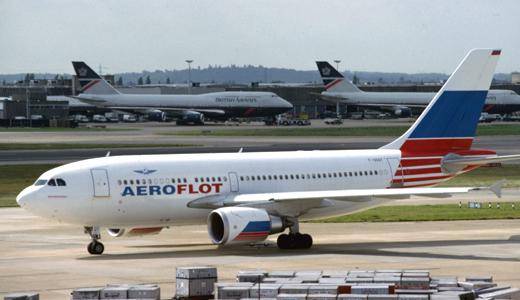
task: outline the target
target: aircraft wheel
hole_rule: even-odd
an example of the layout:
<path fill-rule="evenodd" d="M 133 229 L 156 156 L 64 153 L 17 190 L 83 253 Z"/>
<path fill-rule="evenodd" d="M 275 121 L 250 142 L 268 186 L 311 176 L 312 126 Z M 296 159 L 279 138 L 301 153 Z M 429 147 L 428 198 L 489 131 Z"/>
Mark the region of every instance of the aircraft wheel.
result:
<path fill-rule="evenodd" d="M 308 249 L 312 247 L 313 241 L 312 237 L 308 234 L 303 234 L 301 235 L 302 245 L 302 249 Z"/>
<path fill-rule="evenodd" d="M 277 245 L 279 249 L 289 249 L 290 245 L 290 236 L 287 234 L 282 234 L 278 236 L 277 241 Z"/>
<path fill-rule="evenodd" d="M 90 254 L 95 255 L 99 255 L 103 253 L 104 251 L 104 245 L 100 242 L 96 241 L 93 241 L 88 245 L 87 249 Z"/>

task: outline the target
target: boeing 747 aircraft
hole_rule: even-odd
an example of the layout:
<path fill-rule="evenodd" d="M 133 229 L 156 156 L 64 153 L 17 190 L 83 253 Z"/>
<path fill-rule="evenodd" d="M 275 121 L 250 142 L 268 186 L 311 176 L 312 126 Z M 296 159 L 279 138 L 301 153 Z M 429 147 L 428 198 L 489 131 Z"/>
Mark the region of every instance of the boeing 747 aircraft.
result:
<path fill-rule="evenodd" d="M 149 114 L 153 113 L 172 114 L 180 116 L 179 123 L 190 123 L 203 124 L 206 117 L 219 120 L 225 120 L 235 117 L 272 117 L 288 111 L 293 108 L 292 104 L 271 92 L 258 92 L 244 91 L 218 92 L 194 95 L 134 94 L 122 94 L 83 62 L 72 62 L 81 87 L 81 93 L 74 97 L 82 101 L 100 107 L 118 110 Z"/>
<path fill-rule="evenodd" d="M 289 231 L 278 236 L 277 245 L 282 249 L 296 249 L 311 248 L 313 241 L 310 235 L 300 233 L 299 220 L 340 215 L 413 195 L 443 197 L 479 189 L 475 187 L 445 188 L 430 187 L 488 163 L 520 159 L 520 155 L 499 156 L 492 150 L 471 149 L 478 121 L 501 50 L 477 49 L 469 53 L 412 126 L 400 137 L 379 149 L 369 150 L 302 151 L 211 154 L 181 154 L 102 157 L 70 163 L 47 171 L 17 196 L 18 204 L 33 214 L 58 221 L 83 226 L 92 239 L 87 249 L 90 254 L 101 254 L 104 250 L 100 228 L 106 228 L 110 236 L 157 234 L 167 226 L 186 224 L 206 224 L 210 240 L 215 244 L 222 245 L 259 242 L 265 240 L 269 235 Z M 500 187 L 496 185 L 489 188 L 500 196 Z"/>
<path fill-rule="evenodd" d="M 398 117 L 410 117 L 412 113 L 421 112 L 435 96 L 435 93 L 425 92 L 364 92 L 351 82 L 345 79 L 343 75 L 327 62 L 323 61 L 317 61 L 316 63 L 324 84 L 326 90 L 320 94 L 322 99 L 335 103 L 343 103 L 354 107 L 369 108 L 381 111 L 387 111 Z M 520 110 L 520 96 L 511 90 L 489 90 L 483 110 L 483 111 L 492 114 L 509 114 Z"/>

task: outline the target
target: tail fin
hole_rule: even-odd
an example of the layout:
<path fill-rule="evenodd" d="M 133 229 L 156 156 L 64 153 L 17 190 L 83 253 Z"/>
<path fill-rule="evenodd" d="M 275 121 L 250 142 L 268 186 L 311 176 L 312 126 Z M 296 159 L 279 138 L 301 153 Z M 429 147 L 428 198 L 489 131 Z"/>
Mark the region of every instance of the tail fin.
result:
<path fill-rule="evenodd" d="M 120 94 L 116 89 L 89 67 L 86 63 L 82 62 L 77 62 L 73 61 L 72 63 L 79 81 L 81 89 L 81 93 L 88 94 Z"/>
<path fill-rule="evenodd" d="M 323 81 L 326 90 L 332 92 L 363 92 L 349 80 L 345 80 L 344 76 L 326 61 L 316 61 L 317 66 Z"/>
<path fill-rule="evenodd" d="M 474 138 L 479 119 L 492 79 L 501 50 L 483 49 L 474 49 L 469 52 L 447 81 L 435 96 L 414 124 L 399 138 L 381 148 L 388 149 L 400 149 L 403 157 L 410 156 L 418 156 L 419 154 L 444 155 L 448 153 L 459 153 L 470 149 Z"/>

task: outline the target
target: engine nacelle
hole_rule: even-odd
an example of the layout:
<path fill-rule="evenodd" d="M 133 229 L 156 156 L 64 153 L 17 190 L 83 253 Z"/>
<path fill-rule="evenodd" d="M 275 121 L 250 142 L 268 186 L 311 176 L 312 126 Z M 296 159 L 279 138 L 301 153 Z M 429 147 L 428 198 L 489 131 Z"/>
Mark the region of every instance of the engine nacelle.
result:
<path fill-rule="evenodd" d="M 162 122 L 166 121 L 166 113 L 160 110 L 149 110 L 148 112 L 147 110 L 148 120 L 153 121 L 157 121 Z"/>
<path fill-rule="evenodd" d="M 412 112 L 410 108 L 403 106 L 397 106 L 399 107 L 395 107 L 393 112 L 395 116 L 403 118 L 407 117 L 411 117 L 412 116 Z"/>
<path fill-rule="evenodd" d="M 228 244 L 251 243 L 265 240 L 268 235 L 280 232 L 285 229 L 284 223 L 280 217 L 269 215 L 266 211 L 262 209 L 243 207 L 226 207 L 214 210 L 209 214 L 207 223 L 209 236 L 214 244 Z"/>
<path fill-rule="evenodd" d="M 137 236 L 152 235 L 159 234 L 163 228 L 164 227 L 152 227 L 148 228 L 132 228 L 128 229 L 120 228 L 108 228 L 107 231 L 108 234 L 113 237 L 119 237 L 126 236 L 128 237 Z"/>

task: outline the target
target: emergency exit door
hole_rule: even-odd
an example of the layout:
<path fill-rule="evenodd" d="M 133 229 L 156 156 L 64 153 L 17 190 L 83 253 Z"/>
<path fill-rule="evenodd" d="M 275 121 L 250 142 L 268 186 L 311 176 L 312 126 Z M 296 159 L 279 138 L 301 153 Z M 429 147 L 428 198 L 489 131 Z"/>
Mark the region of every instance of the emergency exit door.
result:
<path fill-rule="evenodd" d="M 238 177 L 236 173 L 234 172 L 229 172 L 230 190 L 232 192 L 238 192 L 239 190 L 239 186 Z"/>
<path fill-rule="evenodd" d="M 109 197 L 110 195 L 110 190 L 108 178 L 108 173 L 106 169 L 91 169 L 91 174 L 93 183 L 93 187 L 94 197 Z"/>

